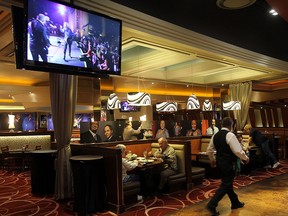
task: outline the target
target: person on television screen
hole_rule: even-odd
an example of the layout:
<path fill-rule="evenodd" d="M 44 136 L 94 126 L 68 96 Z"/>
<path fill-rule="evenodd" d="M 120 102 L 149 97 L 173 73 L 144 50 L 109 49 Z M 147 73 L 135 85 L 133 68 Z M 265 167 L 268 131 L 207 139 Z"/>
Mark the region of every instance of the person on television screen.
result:
<path fill-rule="evenodd" d="M 23 120 L 20 115 L 21 114 L 16 114 L 14 122 L 15 127 L 15 131 L 22 131 L 22 128 Z"/>
<path fill-rule="evenodd" d="M 141 133 L 142 125 L 140 125 L 140 126 L 137 130 L 133 129 L 132 124 L 132 122 L 131 121 L 127 121 L 125 124 L 125 127 L 123 133 L 123 138 L 124 142 L 126 140 L 137 140 L 137 135 Z"/>
<path fill-rule="evenodd" d="M 197 124 L 196 120 L 192 120 L 191 123 L 191 129 L 187 131 L 186 137 L 187 136 L 197 136 L 201 135 L 201 130 L 197 128 Z"/>
<path fill-rule="evenodd" d="M 219 129 L 216 125 L 216 120 L 214 119 L 212 119 L 210 127 L 207 128 L 206 133 L 208 135 L 212 135 L 218 132 L 219 130 Z"/>
<path fill-rule="evenodd" d="M 49 38 L 47 33 L 47 29 L 45 25 L 46 20 L 46 16 L 45 15 L 40 13 L 41 14 L 38 14 L 37 18 L 33 20 L 29 23 L 29 41 L 31 54 L 34 61 L 39 61 L 39 56 L 41 57 L 43 62 L 47 62 L 47 58 L 48 50 L 50 43 Z"/>
<path fill-rule="evenodd" d="M 107 139 L 106 138 L 105 142 L 112 142 L 117 141 L 117 139 L 113 134 L 113 129 L 111 125 L 107 124 L 104 128 L 104 132 L 105 136 Z"/>
<path fill-rule="evenodd" d="M 71 48 L 74 36 L 74 34 L 71 29 L 68 22 L 64 22 L 63 27 L 62 29 L 61 27 L 61 32 L 65 33 L 64 34 L 64 39 L 65 43 L 64 48 L 64 61 L 68 61 L 66 59 L 67 46 L 68 47 L 69 57 L 72 58 L 71 53 Z"/>
<path fill-rule="evenodd" d="M 167 138 L 169 138 L 169 133 L 167 129 L 165 127 L 165 122 L 166 121 L 162 120 L 160 122 L 160 127 L 157 132 L 156 135 L 156 137 L 154 138 L 158 139 L 162 137 Z"/>
<path fill-rule="evenodd" d="M 23 130 L 26 131 L 35 131 L 35 123 L 34 119 L 31 114 L 28 114 L 24 119 L 22 125 L 23 123 Z"/>
<path fill-rule="evenodd" d="M 100 135 L 97 134 L 97 131 L 99 127 L 99 125 L 98 121 L 95 121 L 90 123 L 90 129 L 87 131 L 81 134 L 80 135 L 80 142 L 83 143 L 97 143 L 102 142 L 102 140 L 100 136 Z"/>

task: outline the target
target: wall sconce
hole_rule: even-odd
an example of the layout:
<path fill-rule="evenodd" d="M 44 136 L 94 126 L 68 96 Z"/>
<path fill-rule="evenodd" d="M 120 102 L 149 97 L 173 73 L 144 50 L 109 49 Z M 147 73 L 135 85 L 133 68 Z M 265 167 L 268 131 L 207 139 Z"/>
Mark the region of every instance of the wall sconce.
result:
<path fill-rule="evenodd" d="M 177 107 L 177 102 L 160 102 L 162 103 L 157 103 L 156 106 L 156 111 L 159 112 L 176 112 L 178 110 Z"/>
<path fill-rule="evenodd" d="M 10 132 L 14 132 L 15 126 L 14 124 L 15 116 L 16 115 L 8 114 L 9 121 L 8 122 L 8 129 L 10 129 L 9 133 Z"/>
<path fill-rule="evenodd" d="M 150 106 L 151 104 L 151 98 L 149 93 L 143 92 L 131 92 L 127 93 L 127 101 L 129 105 L 136 106 Z"/>
<path fill-rule="evenodd" d="M 141 122 L 146 121 L 147 117 L 146 115 L 142 115 L 144 116 L 140 116 L 140 120 Z"/>
<path fill-rule="evenodd" d="M 202 111 L 212 111 L 212 104 L 209 99 L 205 99 L 205 101 L 203 103 L 202 107 Z"/>
<path fill-rule="evenodd" d="M 227 102 L 223 102 L 223 110 L 241 110 L 241 102 L 239 101 L 231 101 Z"/>
<path fill-rule="evenodd" d="M 109 110 L 120 109 L 121 107 L 121 103 L 118 97 L 115 93 L 113 93 L 109 95 L 107 103 L 107 109 Z"/>
<path fill-rule="evenodd" d="M 191 94 L 193 95 L 189 96 L 187 103 L 187 110 L 191 110 L 200 109 L 200 104 L 198 99 L 196 95 L 195 94 Z"/>

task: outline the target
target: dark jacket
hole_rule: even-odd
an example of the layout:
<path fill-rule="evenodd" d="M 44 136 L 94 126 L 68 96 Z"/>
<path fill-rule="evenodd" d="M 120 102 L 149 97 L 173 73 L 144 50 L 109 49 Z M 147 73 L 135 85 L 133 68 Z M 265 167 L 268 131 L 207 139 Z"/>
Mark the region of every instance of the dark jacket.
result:
<path fill-rule="evenodd" d="M 102 140 L 101 138 L 97 133 L 96 136 L 97 139 L 94 138 L 89 130 L 88 131 L 81 134 L 80 135 L 80 143 L 97 143 L 102 142 Z"/>

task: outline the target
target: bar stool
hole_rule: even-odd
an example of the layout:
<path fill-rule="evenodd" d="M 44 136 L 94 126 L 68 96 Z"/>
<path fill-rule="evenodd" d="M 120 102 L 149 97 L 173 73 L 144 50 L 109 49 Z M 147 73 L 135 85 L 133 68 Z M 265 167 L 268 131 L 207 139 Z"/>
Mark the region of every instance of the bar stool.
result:
<path fill-rule="evenodd" d="M 12 156 L 11 155 L 9 149 L 9 147 L 7 146 L 3 147 L 1 147 L 2 155 L 1 161 L 2 163 L 2 167 L 4 170 L 6 167 L 9 172 L 10 168 L 16 169 L 16 162 L 17 158 Z"/>

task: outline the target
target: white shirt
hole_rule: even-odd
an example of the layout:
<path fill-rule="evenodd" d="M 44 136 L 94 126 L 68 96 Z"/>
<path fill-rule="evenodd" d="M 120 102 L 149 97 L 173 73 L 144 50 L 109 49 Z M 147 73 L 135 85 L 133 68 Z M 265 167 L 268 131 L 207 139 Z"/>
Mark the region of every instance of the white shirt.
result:
<path fill-rule="evenodd" d="M 214 126 L 213 125 L 214 133 L 211 126 L 207 128 L 206 133 L 207 135 L 211 135 L 215 134 L 219 131 L 218 127 Z"/>
<path fill-rule="evenodd" d="M 239 158 L 244 161 L 248 160 L 248 157 L 243 150 L 241 146 L 241 145 L 237 139 L 237 137 L 231 132 L 230 132 L 228 128 L 223 128 L 220 130 L 225 130 L 229 131 L 226 136 L 226 142 L 230 147 L 231 151 Z M 210 161 L 212 161 L 216 160 L 216 158 L 214 153 L 216 150 L 213 141 L 214 135 L 213 135 L 207 148 L 207 153 L 209 157 Z"/>
<path fill-rule="evenodd" d="M 138 164 L 138 161 L 136 160 L 130 161 L 125 158 L 122 158 L 122 179 L 126 178 L 124 177 L 127 176 L 127 171 L 130 171 L 136 168 Z"/>

